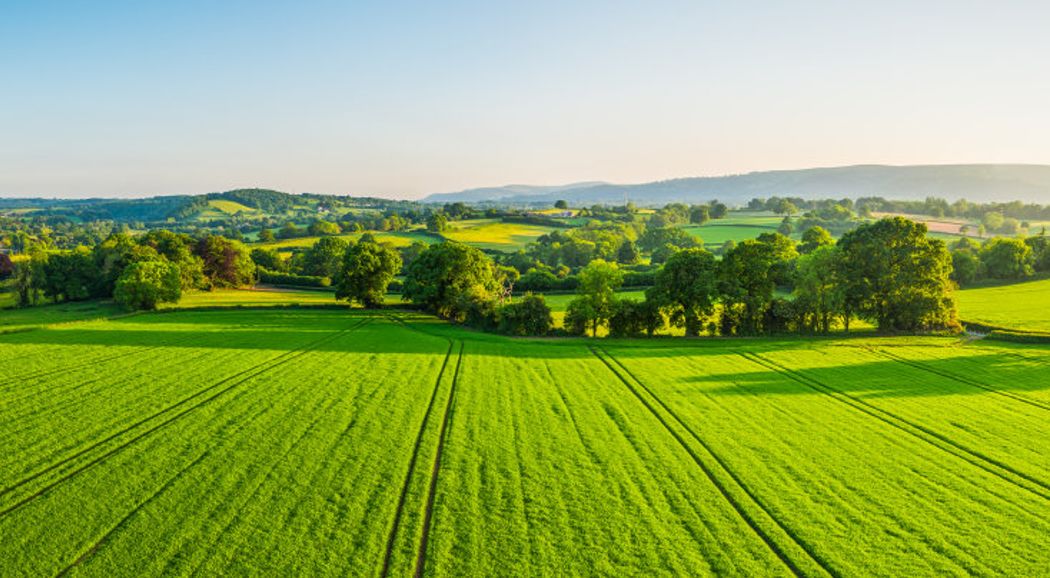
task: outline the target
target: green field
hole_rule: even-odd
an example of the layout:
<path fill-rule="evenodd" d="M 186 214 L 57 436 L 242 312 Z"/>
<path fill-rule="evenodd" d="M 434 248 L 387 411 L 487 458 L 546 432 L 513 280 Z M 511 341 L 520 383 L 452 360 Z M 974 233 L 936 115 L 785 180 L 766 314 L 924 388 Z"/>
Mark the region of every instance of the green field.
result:
<path fill-rule="evenodd" d="M 971 288 L 961 290 L 956 293 L 959 311 L 959 316 L 962 320 L 991 326 L 1022 331 L 1050 332 L 1050 279 L 1044 279 L 999 286 Z"/>
<path fill-rule="evenodd" d="M 467 575 L 779 575 L 832 576 L 1047 575 L 1050 567 L 1050 350 L 1044 347 L 938 338 L 631 340 L 513 340 L 462 330 L 429 317 L 404 313 L 384 315 L 355 310 L 256 309 L 166 312 L 68 324 L 0 335 L 5 370 L 0 379 L 0 433 L 6 445 L 0 471 L 0 575 L 80 574 L 89 576 L 202 575 Z"/>
<path fill-rule="evenodd" d="M 406 247 L 417 241 L 429 244 L 436 242 L 435 237 L 419 231 L 405 231 L 403 232 L 371 232 L 378 242 L 390 244 L 395 247 Z M 321 237 L 314 236 L 280 240 L 272 242 L 254 244 L 259 247 L 281 251 L 290 251 L 297 248 L 307 248 L 313 246 Z M 347 242 L 355 242 L 365 233 L 352 233 L 337 236 Z"/>
<path fill-rule="evenodd" d="M 683 227 L 686 231 L 702 240 L 706 248 L 710 249 L 719 247 L 728 241 L 740 242 L 744 240 L 757 238 L 760 234 L 777 232 L 783 218 L 768 213 L 738 212 L 731 212 L 727 217 L 709 221 L 702 225 L 692 225 Z"/>
<path fill-rule="evenodd" d="M 541 236 L 557 229 L 538 225 L 512 223 L 506 223 L 493 219 L 471 219 L 473 220 L 453 221 L 449 223 L 450 229 L 441 234 L 449 239 L 478 247 L 482 249 L 490 249 L 511 252 L 521 249 Z"/>

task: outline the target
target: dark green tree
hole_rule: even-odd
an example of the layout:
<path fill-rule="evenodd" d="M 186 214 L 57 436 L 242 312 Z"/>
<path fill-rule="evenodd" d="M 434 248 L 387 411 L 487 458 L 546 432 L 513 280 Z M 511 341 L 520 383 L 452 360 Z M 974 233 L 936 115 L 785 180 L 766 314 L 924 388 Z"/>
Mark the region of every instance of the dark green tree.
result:
<path fill-rule="evenodd" d="M 687 336 L 698 336 L 703 326 L 704 320 L 714 312 L 714 308 L 719 296 L 718 289 L 717 263 L 713 254 L 701 248 L 694 248 L 680 251 L 670 256 L 661 270 L 656 274 L 654 286 L 647 291 L 646 298 L 666 309 L 673 325 L 684 326 Z"/>
<path fill-rule="evenodd" d="M 479 301 L 495 301 L 496 294 L 500 287 L 495 275 L 494 263 L 478 249 L 459 243 L 447 241 L 429 246 L 407 269 L 403 289 L 403 298 L 423 306 L 428 310 L 442 317 L 464 322 L 472 302 Z"/>
<path fill-rule="evenodd" d="M 402 260 L 396 250 L 380 244 L 366 241 L 357 243 L 347 248 L 335 285 L 337 299 L 345 299 L 352 302 L 356 300 L 368 309 L 381 306 L 390 283 L 401 268 Z"/>
<path fill-rule="evenodd" d="M 181 281 L 178 266 L 165 261 L 158 260 L 135 262 L 125 268 L 117 282 L 114 294 L 115 300 L 133 309 L 148 310 L 155 310 L 158 304 L 168 302 L 177 302 L 181 296 Z"/>

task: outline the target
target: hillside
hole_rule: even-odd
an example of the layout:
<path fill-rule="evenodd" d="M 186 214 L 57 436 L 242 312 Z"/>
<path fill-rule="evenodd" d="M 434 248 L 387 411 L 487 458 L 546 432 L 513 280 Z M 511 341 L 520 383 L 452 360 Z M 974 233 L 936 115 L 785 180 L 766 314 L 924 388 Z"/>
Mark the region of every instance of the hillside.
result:
<path fill-rule="evenodd" d="M 598 184 L 587 186 L 555 187 L 548 192 L 537 186 L 522 193 L 522 186 L 485 188 L 428 196 L 423 202 L 473 202 L 498 200 L 503 203 L 546 204 L 563 198 L 575 204 L 622 203 L 625 197 L 639 205 L 658 204 L 676 201 L 701 202 L 717 199 L 730 204 L 744 203 L 754 197 L 791 196 L 806 198 L 852 198 L 876 196 L 892 199 L 918 199 L 933 196 L 952 200 L 962 198 L 979 202 L 1013 200 L 1043 203 L 1050 202 L 1050 165 L 974 164 L 970 165 L 927 165 L 905 166 L 869 165 L 758 172 L 736 175 L 685 178 L 639 184 Z"/>

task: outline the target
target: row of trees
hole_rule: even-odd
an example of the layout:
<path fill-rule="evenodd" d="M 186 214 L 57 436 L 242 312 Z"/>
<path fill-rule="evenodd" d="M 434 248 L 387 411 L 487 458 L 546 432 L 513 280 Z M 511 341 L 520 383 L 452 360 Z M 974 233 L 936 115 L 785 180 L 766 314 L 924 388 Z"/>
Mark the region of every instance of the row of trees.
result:
<path fill-rule="evenodd" d="M 951 248 L 953 267 L 953 278 L 961 285 L 967 285 L 986 280 L 1014 280 L 1028 278 L 1037 273 L 1050 273 L 1050 239 L 1044 233 L 1026 238 L 1017 238 L 995 237 L 981 243 L 969 238 L 963 238 L 953 244 Z"/>
<path fill-rule="evenodd" d="M 254 281 L 255 266 L 246 247 L 238 241 L 210 235 L 198 239 L 164 230 L 155 230 L 136 238 L 124 233 L 115 234 L 91 248 L 81 246 L 69 251 L 35 251 L 14 269 L 14 284 L 18 303 L 24 306 L 36 304 L 46 299 L 56 302 L 84 300 L 94 298 L 111 298 L 137 309 L 154 309 L 160 303 L 177 301 L 185 290 L 249 285 Z"/>

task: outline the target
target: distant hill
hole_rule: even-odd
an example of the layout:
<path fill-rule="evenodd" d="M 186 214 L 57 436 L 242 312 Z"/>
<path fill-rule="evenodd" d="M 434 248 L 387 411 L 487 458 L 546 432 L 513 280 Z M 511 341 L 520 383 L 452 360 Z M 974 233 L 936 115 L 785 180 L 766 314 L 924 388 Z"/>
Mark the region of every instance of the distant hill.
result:
<path fill-rule="evenodd" d="M 1050 165 L 986 164 L 965 165 L 927 165 L 905 166 L 870 165 L 757 172 L 738 175 L 684 178 L 640 184 L 581 183 L 562 187 L 528 187 L 522 186 L 485 188 L 428 196 L 423 202 L 470 202 L 493 201 L 512 204 L 547 204 L 563 198 L 573 204 L 622 203 L 625 197 L 639 205 L 673 202 L 704 202 L 715 199 L 731 204 L 742 204 L 754 197 L 787 196 L 809 198 L 852 198 L 878 196 L 890 199 L 920 199 L 931 196 L 953 200 L 961 198 L 981 202 L 1018 200 L 1050 205 Z"/>
<path fill-rule="evenodd" d="M 472 203 L 501 200 L 507 198 L 522 198 L 547 195 L 556 195 L 569 191 L 607 185 L 610 184 L 599 181 L 590 181 L 557 186 L 510 185 L 495 187 L 476 188 L 457 192 L 432 194 L 426 197 L 422 202 L 431 203 L 462 202 Z"/>

